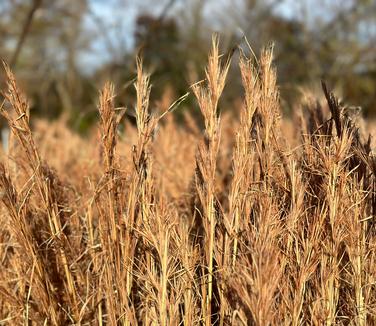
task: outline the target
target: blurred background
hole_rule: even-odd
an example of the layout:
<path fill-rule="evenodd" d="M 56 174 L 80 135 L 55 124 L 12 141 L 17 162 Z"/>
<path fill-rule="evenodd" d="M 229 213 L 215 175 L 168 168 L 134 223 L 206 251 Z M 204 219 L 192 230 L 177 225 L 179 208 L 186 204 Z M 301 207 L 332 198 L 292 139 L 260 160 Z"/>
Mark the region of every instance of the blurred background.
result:
<path fill-rule="evenodd" d="M 64 113 L 73 129 L 84 133 L 97 118 L 97 105 L 98 90 L 107 79 L 116 83 L 119 105 L 130 106 L 133 102 L 134 90 L 130 86 L 135 76 L 135 55 L 140 54 L 152 76 L 152 100 L 160 99 L 167 92 L 174 97 L 184 95 L 192 83 L 202 78 L 213 33 L 219 33 L 223 53 L 230 53 L 239 46 L 246 49 L 245 35 L 256 55 L 264 45 L 275 42 L 275 63 L 278 69 L 278 81 L 282 96 L 282 105 L 286 116 L 294 110 L 304 89 L 320 90 L 320 79 L 326 80 L 349 105 L 360 105 L 368 118 L 376 115 L 376 2 L 370 0 L 162 0 L 0 0 L 0 57 L 12 67 L 23 89 L 30 99 L 34 115 L 54 119 Z M 237 60 L 233 60 L 222 105 L 225 111 L 241 98 L 242 92 Z M 195 106 L 193 96 L 188 97 L 192 111 Z M 0 82 L 4 89 L 4 74 L 0 73 Z"/>

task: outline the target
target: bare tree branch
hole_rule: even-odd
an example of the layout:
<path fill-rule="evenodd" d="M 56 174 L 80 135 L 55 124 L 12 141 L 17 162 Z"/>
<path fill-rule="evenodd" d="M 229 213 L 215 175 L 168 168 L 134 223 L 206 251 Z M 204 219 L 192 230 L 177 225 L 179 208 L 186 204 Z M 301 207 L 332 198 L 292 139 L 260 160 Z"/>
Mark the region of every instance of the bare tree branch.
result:
<path fill-rule="evenodd" d="M 42 4 L 42 0 L 34 0 L 32 1 L 32 5 L 30 8 L 23 26 L 22 31 L 18 40 L 17 43 L 15 50 L 11 58 L 10 63 L 10 65 L 13 69 L 16 64 L 22 48 L 28 34 L 30 30 L 35 13 L 41 6 Z"/>

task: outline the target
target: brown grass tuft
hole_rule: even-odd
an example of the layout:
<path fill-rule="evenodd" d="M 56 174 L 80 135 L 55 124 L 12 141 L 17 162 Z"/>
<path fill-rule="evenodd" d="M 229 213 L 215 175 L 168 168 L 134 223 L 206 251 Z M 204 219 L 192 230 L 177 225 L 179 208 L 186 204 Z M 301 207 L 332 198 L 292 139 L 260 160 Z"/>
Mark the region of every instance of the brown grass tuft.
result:
<path fill-rule="evenodd" d="M 174 101 L 170 91 L 157 103 L 159 110 L 150 102 L 151 84 L 141 60 L 137 59 L 136 104 L 127 110 L 137 118 L 135 126 L 122 117 L 125 109 L 116 107 L 116 88 L 107 82 L 98 95 L 99 125 L 88 138 L 80 138 L 66 127 L 64 118 L 54 122 L 36 121 L 31 128 L 29 106 L 8 66 L 4 65 L 7 83 L 1 112 L 11 129 L 9 153 L 1 153 L 0 174 L 0 260 L 0 324 L 9 325 L 276 325 L 376 325 L 376 278 L 375 185 L 376 161 L 370 136 L 365 140 L 360 119 L 351 117 L 324 82 L 322 100 L 307 96 L 293 122 L 281 119 L 280 104 L 272 47 L 265 48 L 259 59 L 249 58 L 242 52 L 239 65 L 244 91 L 238 120 L 231 112 L 221 112 L 220 96 L 224 90 L 230 61 L 223 62 L 217 37 L 213 39 L 204 80 L 191 86 L 203 118 L 204 131 L 186 110 L 183 124 L 176 122 L 171 112 L 187 98 L 188 94 Z"/>

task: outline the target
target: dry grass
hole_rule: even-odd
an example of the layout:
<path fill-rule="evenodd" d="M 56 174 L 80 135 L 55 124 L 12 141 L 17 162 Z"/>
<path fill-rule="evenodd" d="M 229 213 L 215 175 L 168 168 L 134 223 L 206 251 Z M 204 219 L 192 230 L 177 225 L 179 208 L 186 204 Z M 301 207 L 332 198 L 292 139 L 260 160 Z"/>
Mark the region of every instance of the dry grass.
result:
<path fill-rule="evenodd" d="M 258 325 L 376 325 L 376 273 L 375 188 L 376 158 L 371 149 L 371 139 L 364 140 L 356 119 L 346 113 L 323 83 L 324 101 L 305 99 L 293 123 L 281 121 L 275 69 L 272 65 L 272 48 L 265 49 L 257 62 L 241 53 L 240 68 L 244 89 L 244 99 L 238 120 L 228 113 L 220 114 L 218 105 L 230 62 L 222 60 L 218 50 L 218 41 L 214 38 L 204 81 L 194 84 L 192 88 L 202 114 L 205 127 L 203 133 L 188 113 L 180 126 L 169 112 L 175 108 L 168 94 L 158 103 L 160 114 L 151 113 L 149 105 L 150 83 L 141 61 L 137 60 L 136 103 L 130 113 L 136 116 L 136 127 L 123 120 L 124 109 L 116 109 L 115 87 L 108 83 L 99 94 L 99 129 L 86 139 L 73 135 L 65 126 L 63 120 L 53 123 L 37 122 L 31 132 L 27 100 L 19 89 L 11 71 L 6 66 L 7 86 L 2 112 L 11 129 L 8 154 L 3 153 L 0 168 L 1 211 L 0 252 L 0 324 L 9 325 Z"/>

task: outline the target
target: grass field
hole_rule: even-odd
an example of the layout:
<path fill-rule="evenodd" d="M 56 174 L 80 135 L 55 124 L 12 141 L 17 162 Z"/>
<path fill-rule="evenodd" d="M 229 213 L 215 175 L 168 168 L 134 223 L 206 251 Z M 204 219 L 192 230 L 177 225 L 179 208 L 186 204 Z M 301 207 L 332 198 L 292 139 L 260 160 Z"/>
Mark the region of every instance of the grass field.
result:
<path fill-rule="evenodd" d="M 199 127 L 192 115 L 186 112 L 183 124 L 176 122 L 172 113 L 177 105 L 168 93 L 157 103 L 149 104 L 150 81 L 139 59 L 137 66 L 136 104 L 126 112 L 136 116 L 136 126 L 122 118 L 125 110 L 116 106 L 116 89 L 109 83 L 100 91 L 98 105 L 100 117 L 98 125 L 87 138 L 79 137 L 67 128 L 63 118 L 55 122 L 35 121 L 31 130 L 27 100 L 21 92 L 11 71 L 6 66 L 7 86 L 2 112 L 11 130 L 8 153 L 2 153 L 0 169 L 0 260 L 0 325 L 194 325 L 376 325 L 376 267 L 375 190 L 376 160 L 365 122 L 349 108 L 342 105 L 323 82 L 323 97 L 316 100 L 307 93 L 292 120 L 282 119 L 275 70 L 272 63 L 272 49 L 266 48 L 257 60 L 241 54 L 239 65 L 244 88 L 244 97 L 239 108 L 219 113 L 218 104 L 225 85 L 229 62 L 218 53 L 218 43 L 215 38 L 206 69 L 206 79 L 191 86 L 191 92 L 197 99 L 202 115 L 204 130 Z"/>

